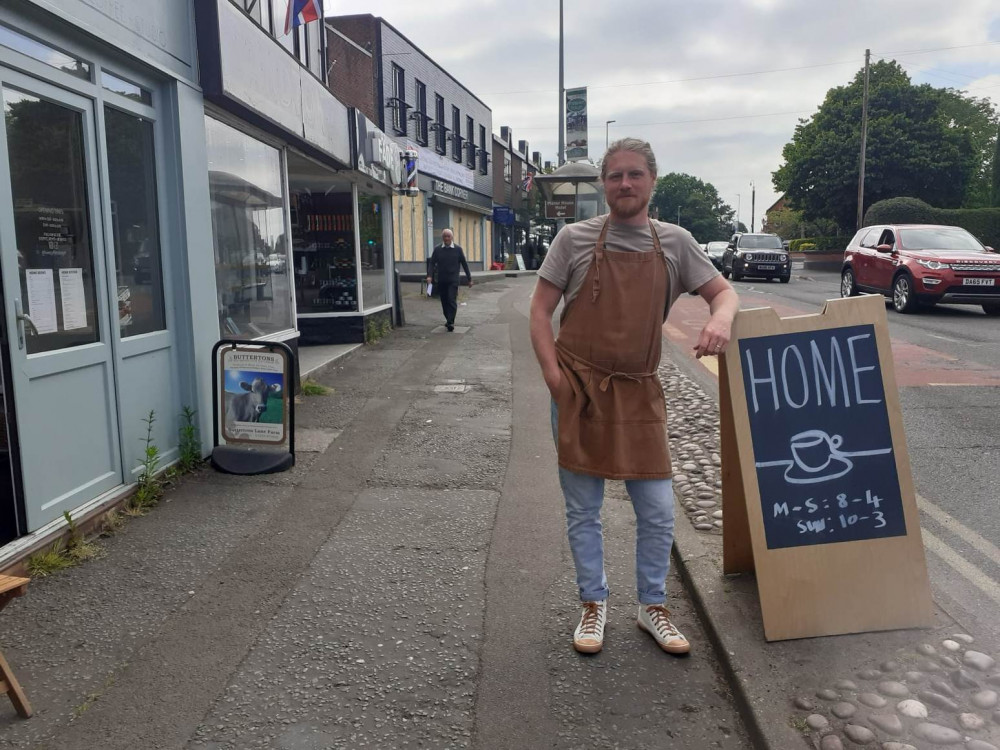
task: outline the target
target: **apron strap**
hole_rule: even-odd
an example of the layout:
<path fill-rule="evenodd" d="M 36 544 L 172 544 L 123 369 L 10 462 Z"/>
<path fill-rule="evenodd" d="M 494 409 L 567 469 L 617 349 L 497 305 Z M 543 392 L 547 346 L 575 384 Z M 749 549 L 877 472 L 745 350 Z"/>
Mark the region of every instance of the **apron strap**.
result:
<path fill-rule="evenodd" d="M 609 226 L 610 216 L 605 221 L 595 247 L 595 271 L 592 289 L 592 301 L 596 302 L 600 292 L 600 265 L 604 257 L 605 245 L 605 241 Z"/>

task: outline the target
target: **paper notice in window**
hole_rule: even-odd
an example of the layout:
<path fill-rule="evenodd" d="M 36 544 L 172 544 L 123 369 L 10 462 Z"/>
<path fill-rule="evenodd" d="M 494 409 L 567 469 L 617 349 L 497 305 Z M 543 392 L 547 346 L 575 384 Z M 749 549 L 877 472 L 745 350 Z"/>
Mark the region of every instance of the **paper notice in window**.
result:
<path fill-rule="evenodd" d="M 82 269 L 78 268 L 59 269 L 63 324 L 64 330 L 73 330 L 87 327 L 87 314 Z"/>
<path fill-rule="evenodd" d="M 28 314 L 38 334 L 45 334 L 54 333 L 58 331 L 57 323 L 53 277 L 52 269 L 25 269 L 28 301 Z"/>

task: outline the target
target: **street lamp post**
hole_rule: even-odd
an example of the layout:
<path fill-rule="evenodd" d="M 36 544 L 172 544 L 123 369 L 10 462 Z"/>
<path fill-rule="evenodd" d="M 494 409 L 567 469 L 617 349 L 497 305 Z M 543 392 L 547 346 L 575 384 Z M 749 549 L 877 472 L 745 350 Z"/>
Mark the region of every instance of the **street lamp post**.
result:
<path fill-rule="evenodd" d="M 609 125 L 616 122 L 616 120 L 612 119 L 606 121 L 606 152 L 609 146 Z"/>
<path fill-rule="evenodd" d="M 755 232 L 755 218 L 754 214 L 755 210 L 755 185 L 753 180 L 751 180 L 750 185 L 752 193 L 751 194 L 751 232 Z"/>
<path fill-rule="evenodd" d="M 738 204 L 734 226 L 734 233 L 739 232 L 740 218 L 741 194 L 737 193 Z"/>
<path fill-rule="evenodd" d="M 681 206 L 679 205 L 677 209 L 677 220 L 676 222 L 679 227 L 680 224 L 680 212 Z"/>

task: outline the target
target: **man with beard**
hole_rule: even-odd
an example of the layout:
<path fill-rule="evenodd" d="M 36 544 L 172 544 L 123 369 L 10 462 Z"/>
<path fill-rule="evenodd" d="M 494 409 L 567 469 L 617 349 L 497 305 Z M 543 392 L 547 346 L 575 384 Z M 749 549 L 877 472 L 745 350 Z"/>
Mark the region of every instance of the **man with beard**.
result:
<path fill-rule="evenodd" d="M 611 213 L 568 225 L 555 237 L 541 267 L 531 306 L 531 340 L 552 398 L 551 421 L 558 454 L 559 474 L 566 505 L 567 528 L 583 608 L 572 643 L 579 652 L 596 653 L 603 647 L 609 589 L 604 568 L 601 517 L 605 479 L 624 479 L 636 516 L 636 574 L 639 605 L 637 623 L 668 653 L 688 653 L 690 644 L 670 620 L 665 589 L 673 540 L 674 514 L 664 395 L 657 374 L 661 350 L 662 326 L 672 303 L 685 291 L 696 290 L 709 304 L 710 316 L 695 346 L 696 357 L 721 354 L 729 342 L 731 324 L 739 305 L 736 293 L 720 275 L 690 233 L 676 225 L 648 219 L 648 206 L 656 180 L 656 160 L 648 143 L 630 137 L 611 144 L 602 163 L 601 177 Z M 565 301 L 557 340 L 553 337 L 551 319 L 561 299 Z"/>

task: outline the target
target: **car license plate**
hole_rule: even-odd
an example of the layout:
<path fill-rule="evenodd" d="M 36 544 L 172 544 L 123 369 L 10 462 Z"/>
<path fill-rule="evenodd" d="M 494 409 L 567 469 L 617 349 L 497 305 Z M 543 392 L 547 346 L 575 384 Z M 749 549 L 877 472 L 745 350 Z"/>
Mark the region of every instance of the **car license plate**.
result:
<path fill-rule="evenodd" d="M 963 278 L 963 285 L 980 286 L 995 286 L 995 278 Z"/>
<path fill-rule="evenodd" d="M 771 271 L 776 270 L 776 266 L 774 265 L 758 265 L 758 270 L 765 271 Z"/>

